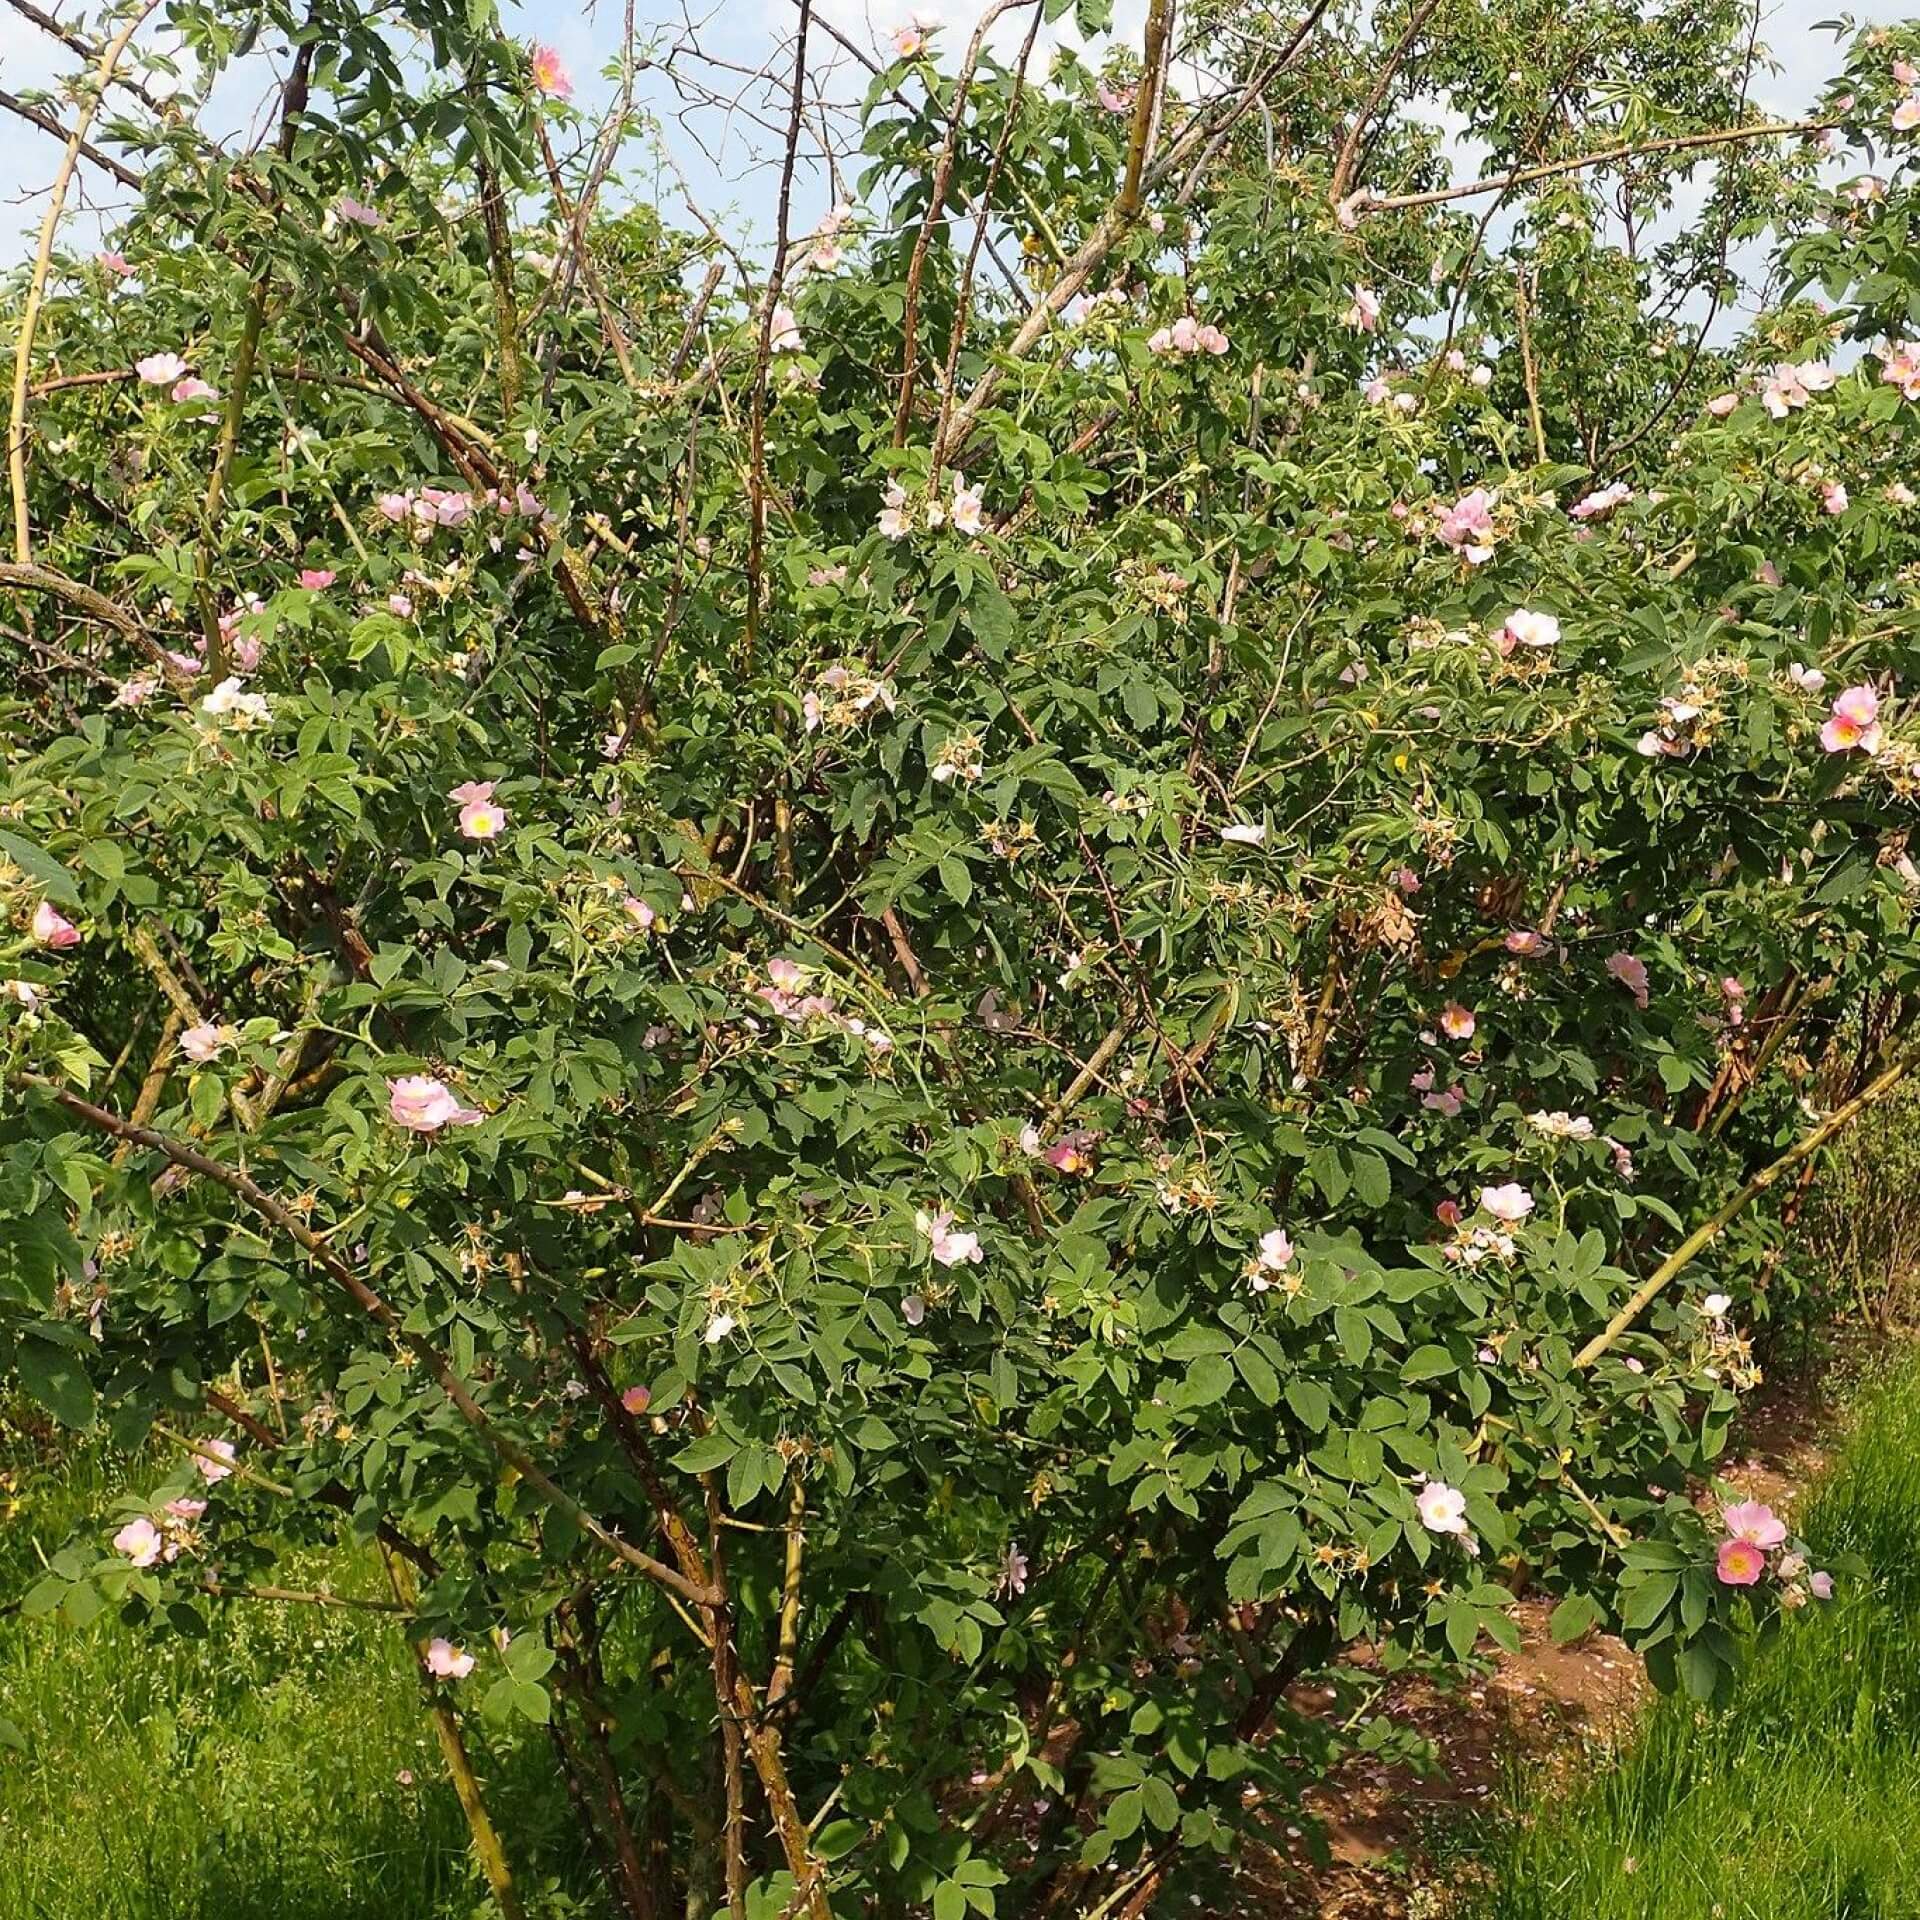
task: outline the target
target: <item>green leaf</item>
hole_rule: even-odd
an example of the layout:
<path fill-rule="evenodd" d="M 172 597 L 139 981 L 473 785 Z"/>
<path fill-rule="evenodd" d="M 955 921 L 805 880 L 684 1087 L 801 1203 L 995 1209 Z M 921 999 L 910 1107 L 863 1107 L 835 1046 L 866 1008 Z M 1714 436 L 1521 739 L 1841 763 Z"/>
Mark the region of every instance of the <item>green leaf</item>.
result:
<path fill-rule="evenodd" d="M 715 1432 L 697 1439 L 672 1457 L 671 1464 L 683 1471 L 692 1474 L 712 1471 L 727 1464 L 740 1449 L 740 1443 L 723 1433 Z"/>
<path fill-rule="evenodd" d="M 29 1335 L 20 1341 L 15 1362 L 23 1386 L 64 1425 L 83 1431 L 94 1423 L 95 1395 L 80 1358 L 66 1347 Z"/>
<path fill-rule="evenodd" d="M 1601 1607 L 1590 1595 L 1570 1593 L 1557 1604 L 1549 1618 L 1549 1631 L 1555 1644 L 1564 1645 L 1579 1639 L 1597 1625 L 1603 1616 Z"/>
<path fill-rule="evenodd" d="M 0 829 L 0 853 L 27 874 L 47 898 L 59 904 L 76 907 L 81 904 L 77 888 L 64 867 L 38 846 L 5 829 Z"/>
<path fill-rule="evenodd" d="M 1304 1426 L 1317 1433 L 1325 1431 L 1330 1417 L 1331 1401 L 1326 1389 L 1314 1381 L 1296 1376 L 1285 1384 L 1284 1396 L 1290 1409 Z"/>

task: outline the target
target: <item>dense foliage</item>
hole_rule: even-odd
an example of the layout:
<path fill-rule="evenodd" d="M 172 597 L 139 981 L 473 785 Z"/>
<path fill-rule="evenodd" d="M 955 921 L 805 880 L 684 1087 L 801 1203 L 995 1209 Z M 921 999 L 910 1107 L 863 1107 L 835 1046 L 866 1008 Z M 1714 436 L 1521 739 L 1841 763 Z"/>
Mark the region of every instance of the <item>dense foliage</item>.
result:
<path fill-rule="evenodd" d="M 1544 1585 L 1564 1634 L 1615 1623 L 1668 1685 L 1723 1689 L 1739 1626 L 1825 1590 L 1770 1517 L 1695 1505 L 1754 1361 L 1749 1331 L 1800 1284 L 1782 1243 L 1809 1155 L 1604 1341 L 1635 1286 L 1825 1116 L 1882 1087 L 1915 990 L 1911 591 L 1920 274 L 1908 147 L 1920 34 L 1865 34 L 1809 131 L 1687 145 L 1749 121 L 1750 18 L 1727 6 L 1471 9 L 1149 18 L 1144 61 L 982 55 L 960 84 L 913 29 L 883 51 L 864 110 L 861 194 L 757 264 L 610 184 L 636 113 L 583 122 L 551 55 L 508 38 L 486 4 L 177 6 L 202 66 L 284 55 L 278 138 L 225 154 L 182 112 L 108 125 L 145 176 L 113 253 L 52 256 L 24 355 L 0 877 L 7 931 L 0 1361 L 61 1422 L 177 1441 L 178 1469 L 53 1562 L 29 1609 L 120 1607 L 174 1632 L 337 1529 L 382 1541 L 459 1769 L 462 1715 L 553 1726 L 619 1911 L 1130 1913 L 1192 1889 L 1347 1743 L 1395 1736 L 1288 1690 L 1362 1640 L 1390 1665 L 1509 1638 L 1513 1592 Z M 1451 196 L 1453 140 L 1413 109 L 1438 97 L 1486 160 L 1487 191 Z M 1216 96 L 1153 86 L 1190 35 L 1224 66 Z M 1761 255 L 1765 306 L 1738 345 L 1715 319 Z"/>

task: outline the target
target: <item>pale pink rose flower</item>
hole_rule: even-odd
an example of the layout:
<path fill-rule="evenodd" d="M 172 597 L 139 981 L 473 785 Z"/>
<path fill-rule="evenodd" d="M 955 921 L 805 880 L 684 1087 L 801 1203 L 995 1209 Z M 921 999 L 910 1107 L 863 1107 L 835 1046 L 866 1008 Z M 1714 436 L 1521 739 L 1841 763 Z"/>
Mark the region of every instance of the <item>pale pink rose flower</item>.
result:
<path fill-rule="evenodd" d="M 1384 376 L 1376 376 L 1363 387 L 1363 396 L 1370 405 L 1388 405 L 1393 397 L 1391 386 Z"/>
<path fill-rule="evenodd" d="M 1808 1585 L 1813 1597 L 1822 1601 L 1828 1601 L 1833 1597 L 1834 1583 L 1830 1573 L 1823 1571 L 1815 1571 L 1809 1578 Z"/>
<path fill-rule="evenodd" d="M 646 1385 L 635 1385 L 626 1389 L 621 1396 L 621 1405 L 628 1414 L 637 1417 L 643 1415 L 648 1411 L 651 1401 L 651 1391 Z"/>
<path fill-rule="evenodd" d="M 530 50 L 530 74 L 535 86 L 543 93 L 562 100 L 570 99 L 573 91 L 573 82 L 556 49 L 536 42 Z"/>
<path fill-rule="evenodd" d="M 1871 754 L 1877 752 L 1881 743 L 1882 733 L 1878 718 L 1879 702 L 1877 694 L 1871 686 L 1857 685 L 1844 690 L 1836 699 L 1820 734 L 1821 746 L 1830 753 L 1858 750 Z"/>
<path fill-rule="evenodd" d="M 227 1043 L 228 1037 L 227 1030 L 213 1023 L 201 1023 L 185 1030 L 180 1036 L 180 1048 L 188 1059 L 199 1064 L 205 1064 L 217 1058 Z"/>
<path fill-rule="evenodd" d="M 134 369 L 141 383 L 157 386 L 171 386 L 188 372 L 187 364 L 176 352 L 159 352 L 136 361 Z"/>
<path fill-rule="evenodd" d="M 957 532 L 970 536 L 977 535 L 983 528 L 983 489 L 964 486 L 960 475 L 955 474 L 953 498 L 950 513 L 951 522 Z"/>
<path fill-rule="evenodd" d="M 330 569 L 306 568 L 299 571 L 298 582 L 300 588 L 311 591 L 323 591 L 332 585 L 338 576 Z"/>
<path fill-rule="evenodd" d="M 1826 362 L 1815 361 L 1800 363 L 1778 363 L 1762 388 L 1762 403 L 1773 418 L 1784 419 L 1790 411 L 1806 407 L 1813 394 L 1829 390 L 1838 377 Z"/>
<path fill-rule="evenodd" d="M 1123 114 L 1132 111 L 1138 89 L 1130 86 L 1117 89 L 1111 87 L 1103 80 L 1096 86 L 1096 96 L 1102 109 L 1113 114 Z"/>
<path fill-rule="evenodd" d="M 473 1671 L 476 1664 L 474 1656 L 454 1646 L 443 1637 L 435 1637 L 430 1642 L 424 1657 L 424 1663 L 429 1673 L 439 1678 L 456 1679 L 464 1678 Z"/>
<path fill-rule="evenodd" d="M 335 202 L 334 211 L 341 221 L 371 229 L 379 227 L 383 224 L 382 216 L 373 208 L 348 195 L 343 195 Z"/>
<path fill-rule="evenodd" d="M 1183 314 L 1173 322 L 1170 331 L 1171 343 L 1176 352 L 1189 355 L 1198 349 L 1198 323 L 1193 316 Z"/>
<path fill-rule="evenodd" d="M 411 618 L 415 608 L 410 597 L 404 593 L 397 592 L 388 596 L 387 603 L 388 610 L 397 617 L 403 619 Z"/>
<path fill-rule="evenodd" d="M 1267 831 L 1265 824 L 1237 823 L 1218 828 L 1219 839 L 1224 843 L 1259 846 L 1264 842 Z"/>
<path fill-rule="evenodd" d="M 1737 408 L 1739 401 L 1738 394 L 1729 392 L 1715 396 L 1706 403 L 1706 410 L 1715 417 L 1724 418 Z"/>
<path fill-rule="evenodd" d="M 199 1451 L 194 1454 L 194 1465 L 203 1480 L 210 1486 L 230 1477 L 236 1453 L 234 1443 L 224 1438 L 213 1438 L 202 1443 Z"/>
<path fill-rule="evenodd" d="M 1897 84 L 1910 87 L 1920 80 L 1920 70 L 1903 57 L 1894 59 L 1891 70 L 1893 78 Z"/>
<path fill-rule="evenodd" d="M 434 1133 L 449 1125 L 474 1125 L 486 1118 L 481 1111 L 462 1107 L 450 1089 L 436 1078 L 415 1075 L 389 1078 L 389 1119 L 401 1128 L 422 1133 Z"/>
<path fill-rule="evenodd" d="M 1468 1532 L 1465 1495 L 1441 1480 L 1428 1480 L 1415 1498 L 1421 1522 L 1432 1532 L 1458 1536 Z"/>
<path fill-rule="evenodd" d="M 1295 1256 L 1294 1244 L 1285 1230 L 1276 1228 L 1262 1235 L 1259 1244 L 1258 1265 L 1267 1272 L 1282 1272 L 1291 1264 Z"/>
<path fill-rule="evenodd" d="M 891 43 L 897 59 L 915 59 L 926 47 L 926 36 L 916 24 L 907 24 L 896 29 L 891 36 Z"/>
<path fill-rule="evenodd" d="M 207 1512 L 208 1503 L 205 1499 L 187 1496 L 181 1496 L 168 1501 L 164 1509 L 169 1517 L 182 1522 L 191 1522 L 199 1519 Z"/>
<path fill-rule="evenodd" d="M 1547 943 L 1543 935 L 1533 929 L 1518 928 L 1510 930 L 1504 937 L 1503 944 L 1507 952 L 1522 957 L 1534 957 L 1545 951 Z"/>
<path fill-rule="evenodd" d="M 1438 1022 L 1440 1029 L 1448 1038 L 1462 1041 L 1471 1039 L 1475 1034 L 1477 1022 L 1474 1012 L 1457 1002 L 1449 1002 L 1443 1009 Z"/>
<path fill-rule="evenodd" d="M 1609 956 L 1605 963 L 1606 971 L 1617 981 L 1631 992 L 1638 1007 L 1644 1010 L 1649 1004 L 1649 974 L 1644 962 L 1634 955 L 1621 951 Z"/>
<path fill-rule="evenodd" d="M 1422 1107 L 1436 1112 L 1449 1119 L 1457 1117 L 1464 1107 L 1464 1088 L 1457 1083 L 1441 1091 L 1429 1092 L 1423 1096 Z"/>
<path fill-rule="evenodd" d="M 1788 675 L 1790 682 L 1804 692 L 1816 695 L 1822 691 L 1826 683 L 1826 677 L 1823 671 L 1796 662 L 1789 666 Z"/>
<path fill-rule="evenodd" d="M 1920 124 L 1920 95 L 1909 94 L 1896 105 L 1891 117 L 1891 124 L 1894 130 L 1903 132 L 1910 131 Z"/>
<path fill-rule="evenodd" d="M 1473 565 L 1483 564 L 1493 553 L 1493 527 L 1492 512 L 1495 496 L 1486 489 L 1476 488 L 1462 496 L 1444 511 L 1435 528 L 1436 536 L 1453 551 L 1460 553 Z"/>
<path fill-rule="evenodd" d="M 1485 1212 L 1508 1225 L 1516 1225 L 1525 1220 L 1534 1209 L 1534 1201 L 1529 1191 L 1516 1181 L 1497 1186 L 1483 1187 L 1479 1194 L 1480 1205 Z"/>
<path fill-rule="evenodd" d="M 1748 1501 L 1723 1507 L 1721 1520 L 1730 1538 L 1746 1541 L 1763 1549 L 1772 1549 L 1783 1544 L 1787 1538 L 1788 1527 L 1766 1504 Z"/>
<path fill-rule="evenodd" d="M 1350 289 L 1351 303 L 1343 314 L 1343 323 L 1350 329 L 1369 334 L 1377 330 L 1381 311 L 1379 295 L 1371 289 L 1356 285 Z"/>
<path fill-rule="evenodd" d="M 1633 498 L 1633 490 L 1625 482 L 1617 482 L 1585 496 L 1569 510 L 1569 517 L 1581 521 L 1605 517 Z"/>
<path fill-rule="evenodd" d="M 1555 616 L 1517 608 L 1507 618 L 1500 632 L 1509 642 L 1543 650 L 1558 643 L 1560 635 L 1559 622 Z"/>
<path fill-rule="evenodd" d="M 776 353 L 801 352 L 804 342 L 793 308 L 784 303 L 774 305 L 771 316 L 771 350 Z"/>
<path fill-rule="evenodd" d="M 1216 357 L 1228 353 L 1230 344 L 1227 335 L 1216 325 L 1209 323 L 1200 326 L 1195 336 L 1197 349 Z"/>
<path fill-rule="evenodd" d="M 210 400 L 217 398 L 217 390 L 205 381 L 193 376 L 188 376 L 177 381 L 170 391 L 171 401 L 181 405 Z"/>
<path fill-rule="evenodd" d="M 656 924 L 657 914 L 643 899 L 629 893 L 623 898 L 622 907 L 634 924 L 643 931 L 649 930 Z"/>
<path fill-rule="evenodd" d="M 377 512 L 388 520 L 396 523 L 405 521 L 411 516 L 413 505 L 413 495 L 407 492 L 387 492 L 376 497 L 375 506 Z"/>
<path fill-rule="evenodd" d="M 459 807 L 458 823 L 460 832 L 470 839 L 491 839 L 502 831 L 506 822 L 505 810 L 493 802 L 494 782 L 467 782 L 449 792 L 449 796 Z"/>
<path fill-rule="evenodd" d="M 1846 487 L 1840 482 L 1828 481 L 1822 487 L 1822 502 L 1824 511 L 1831 516 L 1838 516 L 1845 513 L 1849 504 L 1849 496 Z"/>
<path fill-rule="evenodd" d="M 116 1551 L 126 1556 L 136 1568 L 150 1568 L 159 1562 L 165 1546 L 164 1537 L 151 1519 L 141 1516 L 127 1522 L 113 1537 L 112 1543 Z"/>
<path fill-rule="evenodd" d="M 1920 399 L 1920 348 L 1905 340 L 1895 340 L 1889 344 L 1881 370 L 1881 383 L 1897 385 L 1908 400 Z"/>
<path fill-rule="evenodd" d="M 949 1208 L 930 1213 L 921 1211 L 916 1214 L 916 1227 L 928 1238 L 933 1259 L 943 1266 L 951 1267 L 965 1263 L 980 1263 L 985 1256 L 976 1233 L 953 1230 L 954 1215 Z"/>
<path fill-rule="evenodd" d="M 44 897 L 36 907 L 30 923 L 31 935 L 38 944 L 57 950 L 69 949 L 79 944 L 81 936 L 77 927 L 62 916 Z"/>
<path fill-rule="evenodd" d="M 1716 1576 L 1721 1584 L 1732 1586 L 1751 1586 L 1757 1583 L 1765 1569 L 1765 1554 L 1757 1547 L 1747 1540 L 1727 1539 L 1720 1544 L 1716 1557 Z"/>
<path fill-rule="evenodd" d="M 104 271 L 116 277 L 124 278 L 132 276 L 134 270 L 122 254 L 116 250 L 106 250 L 96 254 L 96 264 Z"/>

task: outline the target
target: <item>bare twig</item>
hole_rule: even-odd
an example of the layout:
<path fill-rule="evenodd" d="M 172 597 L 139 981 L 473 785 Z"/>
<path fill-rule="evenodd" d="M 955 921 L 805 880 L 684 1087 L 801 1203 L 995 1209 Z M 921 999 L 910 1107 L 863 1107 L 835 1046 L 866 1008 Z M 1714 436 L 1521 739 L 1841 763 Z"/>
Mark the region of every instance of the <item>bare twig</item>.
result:
<path fill-rule="evenodd" d="M 13 510 L 15 559 L 22 567 L 31 564 L 31 532 L 26 486 L 26 422 L 29 373 L 35 331 L 43 302 L 56 238 L 74 169 L 105 90 L 134 36 L 160 1 L 146 0 L 102 51 L 81 102 L 50 193 L 18 327 L 8 445 L 8 461 Z"/>

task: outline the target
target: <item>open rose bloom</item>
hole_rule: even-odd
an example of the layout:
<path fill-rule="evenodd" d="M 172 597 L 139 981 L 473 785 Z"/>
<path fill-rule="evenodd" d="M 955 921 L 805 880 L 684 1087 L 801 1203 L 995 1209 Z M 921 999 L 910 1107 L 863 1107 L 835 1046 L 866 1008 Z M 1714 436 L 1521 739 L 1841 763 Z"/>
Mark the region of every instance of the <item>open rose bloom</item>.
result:
<path fill-rule="evenodd" d="M 462 1106 L 445 1084 L 434 1078 L 414 1075 L 388 1080 L 389 1095 L 388 1116 L 394 1124 L 410 1131 L 431 1134 L 449 1125 L 462 1126 L 477 1124 L 485 1118 L 484 1112 Z"/>
<path fill-rule="evenodd" d="M 1827 753 L 1859 751 L 1869 755 L 1877 753 L 1882 743 L 1878 695 L 1870 685 L 1856 685 L 1845 690 L 1834 700 L 1829 717 L 1821 728 L 1820 744 Z"/>

